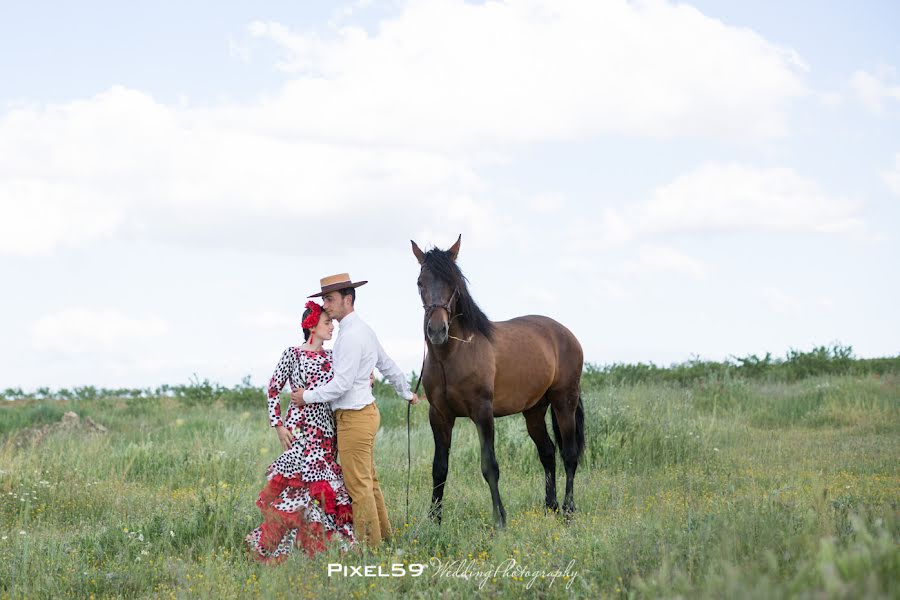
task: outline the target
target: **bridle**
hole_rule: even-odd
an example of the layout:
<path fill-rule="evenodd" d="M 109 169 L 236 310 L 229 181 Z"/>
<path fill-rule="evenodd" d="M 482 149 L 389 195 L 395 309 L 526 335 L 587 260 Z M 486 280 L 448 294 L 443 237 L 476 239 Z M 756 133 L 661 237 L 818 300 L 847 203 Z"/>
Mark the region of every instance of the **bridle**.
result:
<path fill-rule="evenodd" d="M 447 312 L 448 318 L 448 327 L 457 317 L 461 316 L 461 312 L 453 315 L 451 309 L 454 299 L 458 296 L 460 291 L 458 285 L 446 303 L 422 304 L 425 311 L 423 323 L 423 330 L 427 328 L 427 324 L 435 310 L 439 309 L 443 309 Z M 470 343 L 475 335 L 470 335 L 469 339 L 465 340 L 448 334 L 449 338 L 465 343 Z M 425 334 L 427 337 L 427 330 Z"/>
<path fill-rule="evenodd" d="M 444 309 L 448 315 L 448 319 L 452 319 L 456 317 L 451 314 L 451 306 L 454 300 L 459 295 L 459 287 L 457 286 L 446 303 L 422 304 L 425 311 L 425 320 L 428 321 L 431 317 L 434 311 L 440 308 Z"/>

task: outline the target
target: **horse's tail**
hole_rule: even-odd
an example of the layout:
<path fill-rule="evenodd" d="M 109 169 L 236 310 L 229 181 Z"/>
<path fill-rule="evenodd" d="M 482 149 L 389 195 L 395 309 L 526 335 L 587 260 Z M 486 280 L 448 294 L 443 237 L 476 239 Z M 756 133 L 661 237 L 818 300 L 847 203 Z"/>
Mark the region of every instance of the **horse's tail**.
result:
<path fill-rule="evenodd" d="M 585 418 L 582 398 L 579 393 L 579 399 L 576 411 L 576 432 L 577 452 L 577 456 L 580 460 L 583 455 L 585 446 L 585 430 L 584 426 Z"/>
<path fill-rule="evenodd" d="M 575 456 L 579 461 L 583 455 L 585 444 L 584 419 L 584 411 L 582 398 L 579 393 L 578 402 L 575 413 L 575 447 L 576 451 Z M 551 418 L 555 441 L 561 453 L 564 457 L 562 438 L 555 411 L 551 409 Z"/>

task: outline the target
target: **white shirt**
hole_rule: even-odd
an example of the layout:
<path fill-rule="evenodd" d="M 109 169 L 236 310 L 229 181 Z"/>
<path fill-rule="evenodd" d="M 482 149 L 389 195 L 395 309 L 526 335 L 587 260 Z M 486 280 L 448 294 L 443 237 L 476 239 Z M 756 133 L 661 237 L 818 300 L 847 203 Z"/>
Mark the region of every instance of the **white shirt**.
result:
<path fill-rule="evenodd" d="M 334 365 L 334 376 L 330 382 L 314 390 L 310 390 L 304 393 L 304 403 L 331 402 L 333 410 L 360 410 L 374 401 L 369 379 L 374 367 L 387 378 L 399 395 L 407 400 L 411 400 L 413 395 L 405 375 L 383 349 L 374 332 L 355 312 L 351 312 L 340 321 L 340 333 L 333 349 Z"/>

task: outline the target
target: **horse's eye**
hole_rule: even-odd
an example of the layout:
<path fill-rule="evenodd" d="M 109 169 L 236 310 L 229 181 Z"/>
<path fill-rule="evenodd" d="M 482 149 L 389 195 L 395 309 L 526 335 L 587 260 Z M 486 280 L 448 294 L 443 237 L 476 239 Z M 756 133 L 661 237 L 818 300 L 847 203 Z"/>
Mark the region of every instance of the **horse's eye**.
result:
<path fill-rule="evenodd" d="M 423 285 L 421 280 L 417 281 L 417 286 L 421 288 Z"/>

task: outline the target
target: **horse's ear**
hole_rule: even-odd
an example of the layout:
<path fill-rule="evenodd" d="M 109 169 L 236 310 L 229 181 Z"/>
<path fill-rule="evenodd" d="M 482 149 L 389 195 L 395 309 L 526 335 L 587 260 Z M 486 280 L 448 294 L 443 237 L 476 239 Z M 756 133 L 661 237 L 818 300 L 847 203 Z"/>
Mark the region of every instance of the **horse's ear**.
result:
<path fill-rule="evenodd" d="M 461 241 L 461 233 L 456 242 L 451 247 L 448 251 L 450 256 L 453 261 L 456 261 L 459 253 Z"/>
<path fill-rule="evenodd" d="M 420 265 L 424 264 L 425 256 L 422 251 L 413 240 L 411 240 L 412 250 Z"/>

